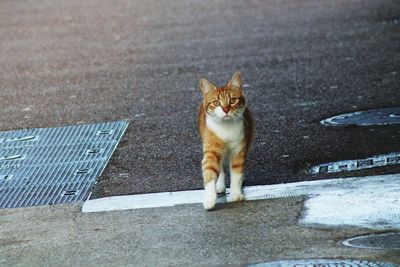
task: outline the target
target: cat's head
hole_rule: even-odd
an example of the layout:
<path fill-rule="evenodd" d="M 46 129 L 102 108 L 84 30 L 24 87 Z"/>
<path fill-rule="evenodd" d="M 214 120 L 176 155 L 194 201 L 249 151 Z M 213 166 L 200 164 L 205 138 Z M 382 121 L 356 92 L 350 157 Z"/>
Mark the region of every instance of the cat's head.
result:
<path fill-rule="evenodd" d="M 204 98 L 203 100 L 203 104 L 208 115 L 217 120 L 226 121 L 238 119 L 242 119 L 244 110 L 246 106 L 246 102 L 242 88 L 242 84 L 241 75 L 239 71 L 237 71 L 226 85 L 222 87 L 217 87 L 209 81 L 205 79 L 200 79 L 200 83 L 199 86 Z"/>

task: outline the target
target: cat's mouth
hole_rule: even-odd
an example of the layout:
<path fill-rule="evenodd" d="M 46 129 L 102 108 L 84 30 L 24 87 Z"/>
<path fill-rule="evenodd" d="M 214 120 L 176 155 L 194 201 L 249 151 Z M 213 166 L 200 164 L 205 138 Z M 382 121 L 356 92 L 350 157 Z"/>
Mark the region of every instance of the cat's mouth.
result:
<path fill-rule="evenodd" d="M 221 119 L 224 120 L 228 120 L 232 119 L 232 116 L 227 114 Z"/>

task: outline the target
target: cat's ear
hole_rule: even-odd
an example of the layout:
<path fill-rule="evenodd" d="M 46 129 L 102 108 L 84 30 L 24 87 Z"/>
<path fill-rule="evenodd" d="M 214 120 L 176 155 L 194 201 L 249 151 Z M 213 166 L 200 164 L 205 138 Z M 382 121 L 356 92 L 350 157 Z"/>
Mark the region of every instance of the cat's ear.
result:
<path fill-rule="evenodd" d="M 216 90 L 216 86 L 214 85 L 209 81 L 203 78 L 201 80 L 200 78 L 199 86 L 201 91 L 203 95 L 205 95 L 214 90 Z"/>
<path fill-rule="evenodd" d="M 239 71 L 237 71 L 237 73 L 236 71 L 229 82 L 228 81 L 227 87 L 234 89 L 239 89 L 243 86 L 242 85 L 241 75 Z"/>

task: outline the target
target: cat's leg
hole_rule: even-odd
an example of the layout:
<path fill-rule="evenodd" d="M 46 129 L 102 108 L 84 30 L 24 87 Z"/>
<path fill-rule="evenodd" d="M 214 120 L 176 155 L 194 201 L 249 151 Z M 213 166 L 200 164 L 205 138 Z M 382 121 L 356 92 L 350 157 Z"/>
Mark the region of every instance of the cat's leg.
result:
<path fill-rule="evenodd" d="M 216 203 L 217 193 L 217 179 L 221 172 L 222 150 L 223 144 L 214 143 L 204 145 L 204 154 L 202 162 L 203 179 L 205 191 L 204 208 L 208 210 L 214 208 Z"/>
<path fill-rule="evenodd" d="M 242 192 L 243 173 L 241 173 L 231 172 L 231 176 L 230 195 L 230 200 L 233 202 L 241 201 L 244 200 L 244 196 Z"/>
<path fill-rule="evenodd" d="M 242 192 L 242 187 L 244 170 L 245 166 L 246 156 L 246 152 L 244 149 L 237 154 L 232 156 L 230 163 L 230 173 L 231 177 L 230 190 L 230 200 L 234 202 L 244 200 L 244 196 Z"/>
<path fill-rule="evenodd" d="M 205 209 L 209 210 L 214 208 L 216 203 L 217 195 L 216 188 L 216 184 L 215 180 L 211 180 L 213 181 L 210 181 L 204 185 L 205 191 L 205 198 L 203 204 L 204 209 Z"/>
<path fill-rule="evenodd" d="M 223 163 L 221 163 L 220 169 L 220 173 L 218 177 L 216 187 L 217 193 L 225 193 L 226 189 L 225 179 L 225 175 L 223 165 Z"/>

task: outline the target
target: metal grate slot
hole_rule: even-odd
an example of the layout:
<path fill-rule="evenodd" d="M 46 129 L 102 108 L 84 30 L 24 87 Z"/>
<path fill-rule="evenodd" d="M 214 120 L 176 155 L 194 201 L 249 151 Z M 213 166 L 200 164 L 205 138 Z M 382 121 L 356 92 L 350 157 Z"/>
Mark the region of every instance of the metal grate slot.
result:
<path fill-rule="evenodd" d="M 328 171 L 328 166 L 320 166 L 319 168 L 319 172 L 322 173 L 327 173 Z"/>
<path fill-rule="evenodd" d="M 0 181 L 9 181 L 14 177 L 12 175 L 0 175 Z"/>
<path fill-rule="evenodd" d="M 386 158 L 386 162 L 390 164 L 393 164 L 400 163 L 400 156 L 392 156 L 394 157 L 390 157 Z"/>
<path fill-rule="evenodd" d="M 374 163 L 372 159 L 369 159 L 365 160 L 358 160 L 357 163 L 357 167 L 365 167 L 372 166 Z"/>
<path fill-rule="evenodd" d="M 12 160 L 21 159 L 23 156 L 19 154 L 15 154 L 17 155 L 9 155 L 1 157 L 0 160 L 4 160 L 7 161 Z"/>
<path fill-rule="evenodd" d="M 72 196 L 76 195 L 78 191 L 76 190 L 68 190 L 64 192 L 64 196 Z"/>
<path fill-rule="evenodd" d="M 347 164 L 345 165 L 339 165 L 338 167 L 340 171 L 344 171 L 348 169 L 348 165 Z"/>
<path fill-rule="evenodd" d="M 32 135 L 27 135 L 29 136 L 22 136 L 11 138 L 5 139 L 4 142 L 21 142 L 35 139 L 36 137 Z"/>
<path fill-rule="evenodd" d="M 99 130 L 96 135 L 99 135 L 97 136 L 102 135 L 111 135 L 113 131 L 111 130 Z"/>
<path fill-rule="evenodd" d="M 101 149 L 97 148 L 92 149 L 87 150 L 87 152 L 85 153 L 90 154 L 97 154 L 101 152 Z"/>
<path fill-rule="evenodd" d="M 77 175 L 82 174 L 86 174 L 90 173 L 90 170 L 92 170 L 87 168 L 85 169 L 80 169 L 76 171 L 76 174 L 79 174 Z"/>

